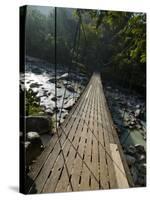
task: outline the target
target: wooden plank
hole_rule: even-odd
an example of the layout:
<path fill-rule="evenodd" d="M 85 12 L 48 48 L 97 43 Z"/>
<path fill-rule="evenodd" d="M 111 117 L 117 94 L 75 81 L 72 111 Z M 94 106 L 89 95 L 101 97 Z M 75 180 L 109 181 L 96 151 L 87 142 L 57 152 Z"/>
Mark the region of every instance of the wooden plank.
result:
<path fill-rule="evenodd" d="M 85 124 L 87 132 L 86 135 L 87 133 L 87 143 L 85 149 L 85 161 L 88 166 L 91 170 L 93 173 L 92 164 L 91 166 L 91 161 L 92 145 L 93 147 L 92 140 L 92 136 L 93 136 L 91 132 L 92 131 L 94 130 L 93 127 L 94 108 L 95 92 L 95 79 L 92 84 L 93 86 L 93 90 L 94 92 L 92 97 L 92 101 L 93 101 L 90 107 L 89 108 L 87 115 L 91 115 L 90 116 L 87 122 L 85 123 L 88 123 L 88 127 L 87 128 L 87 124 Z M 91 173 L 85 164 L 83 164 L 83 167 L 81 175 L 81 182 L 79 188 L 79 190 L 90 190 L 91 188 Z"/>
<path fill-rule="evenodd" d="M 100 168 L 99 166 L 100 174 L 100 184 L 102 189 L 109 189 L 109 183 L 108 168 L 106 158 L 106 152 L 104 148 L 105 148 L 104 137 L 103 125 L 102 114 L 103 114 L 102 111 L 102 102 L 101 104 L 102 99 L 100 94 L 100 90 L 98 90 L 98 111 L 97 115 L 98 119 L 98 124 L 97 122 L 98 128 L 99 144 L 99 150 Z M 99 82 L 99 86 L 100 88 L 100 84 Z"/>
<path fill-rule="evenodd" d="M 105 114 L 104 115 L 105 111 L 104 95 L 101 87 L 99 87 L 99 94 L 101 99 L 100 103 L 101 101 L 101 115 L 103 127 L 102 129 L 103 129 L 104 144 L 106 160 L 108 169 L 109 182 L 108 183 L 110 188 L 117 188 L 117 183 L 115 175 L 114 170 L 113 162 L 110 155 L 111 155 L 110 152 L 110 145 L 109 134 L 108 136 L 109 132 L 108 127 L 106 121 L 107 120 Z"/>
<path fill-rule="evenodd" d="M 94 112 L 93 123 L 94 121 L 93 125 L 94 133 L 97 138 L 97 139 L 96 139 L 93 134 L 92 137 L 93 144 L 92 149 L 92 160 L 91 158 L 92 165 L 92 169 L 95 176 L 98 180 L 98 183 L 95 179 L 91 174 L 91 189 L 94 190 L 99 189 L 100 187 L 100 182 L 99 165 L 99 151 L 98 140 L 99 139 L 98 135 L 97 118 L 98 106 L 98 102 L 97 87 L 95 86 L 96 89 L 95 102 Z"/>
<path fill-rule="evenodd" d="M 127 162 L 124 155 L 122 147 L 119 140 L 118 135 L 114 126 L 110 112 L 108 106 L 107 108 L 109 115 L 110 123 L 112 130 L 113 135 L 115 143 L 118 145 L 118 149 L 120 154 L 123 165 L 127 176 L 128 182 L 130 186 L 130 187 L 134 187 L 133 179 L 132 178 L 129 167 L 128 166 Z"/>
<path fill-rule="evenodd" d="M 72 171 L 72 180 L 71 178 L 73 186 L 73 187 L 75 191 L 80 190 L 81 174 L 82 172 L 83 162 L 79 156 L 77 153 L 77 155 L 74 163 L 74 167 Z M 85 154 L 85 148 L 87 144 L 87 126 L 83 122 L 79 125 L 84 128 L 82 130 L 82 135 L 78 151 L 85 162 L 84 158 L 85 160 L 84 152 Z M 94 91 L 90 91 L 90 93 L 88 97 L 89 99 L 89 103 L 86 104 L 87 108 L 87 109 L 86 113 L 84 113 L 86 117 L 85 120 L 86 124 L 88 121 L 90 112 L 89 114 L 89 111 L 93 95 L 92 96 L 93 92 Z M 70 190 L 69 186 L 68 188 L 68 192 Z"/>
<path fill-rule="evenodd" d="M 115 172 L 116 175 L 118 188 L 129 188 L 129 186 L 126 175 L 121 159 L 118 149 L 118 146 L 115 144 L 110 144 L 111 154 L 113 159 L 115 163 L 118 163 L 116 164 L 118 165 L 114 164 Z"/>

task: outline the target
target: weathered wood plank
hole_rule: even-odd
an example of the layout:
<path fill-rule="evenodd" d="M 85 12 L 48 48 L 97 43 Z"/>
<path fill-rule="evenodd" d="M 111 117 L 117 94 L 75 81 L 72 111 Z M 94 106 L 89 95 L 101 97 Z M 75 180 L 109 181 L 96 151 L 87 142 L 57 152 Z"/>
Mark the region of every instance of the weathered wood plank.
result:
<path fill-rule="evenodd" d="M 104 95 L 103 91 L 99 86 L 101 101 L 100 100 L 101 104 L 101 112 L 103 128 L 103 134 L 105 147 L 106 163 L 107 161 L 108 170 L 109 182 L 107 182 L 111 185 L 108 187 L 113 188 L 117 188 L 117 182 L 116 180 L 114 168 L 112 159 L 111 158 L 110 147 L 109 132 L 107 120 L 105 113 L 105 111 L 106 107 L 105 109 Z"/>
<path fill-rule="evenodd" d="M 82 161 L 78 154 L 77 155 L 74 166 L 72 173 L 72 180 L 73 186 L 75 190 L 80 190 L 81 178 L 81 176 L 83 168 L 83 162 L 84 161 L 85 162 L 85 150 L 87 143 L 87 125 L 84 123 L 88 123 L 89 118 L 90 116 L 90 112 L 89 112 L 91 104 L 93 92 L 93 90 L 91 90 L 88 96 L 89 100 L 89 103 L 86 104 L 87 108 L 85 115 L 86 117 L 82 124 L 79 125 L 81 125 L 83 129 L 82 130 L 82 135 L 80 145 L 78 151 L 80 155 L 83 159 Z M 87 169 L 85 170 L 88 171 Z M 86 172 L 88 173 L 90 172 Z"/>
<path fill-rule="evenodd" d="M 129 188 L 129 186 L 125 172 L 121 159 L 118 149 L 117 145 L 115 144 L 110 144 L 110 146 L 112 158 L 115 162 L 116 164 L 117 162 L 117 166 L 115 163 L 114 165 L 116 177 L 118 186 L 118 188 Z"/>
<path fill-rule="evenodd" d="M 100 181 L 99 166 L 100 162 L 99 164 L 99 151 L 98 140 L 99 140 L 98 133 L 97 119 L 98 105 L 98 93 L 97 86 L 95 86 L 96 90 L 95 96 L 96 95 L 94 99 L 95 99 L 94 113 L 93 120 L 93 127 L 94 133 L 97 138 L 97 139 L 96 139 L 93 134 L 92 137 L 92 144 L 93 142 L 92 149 L 92 156 L 91 154 L 92 158 L 91 160 L 92 164 L 92 169 L 94 174 L 98 181 L 97 182 L 93 176 L 91 176 L 91 189 L 93 190 L 100 189 Z"/>

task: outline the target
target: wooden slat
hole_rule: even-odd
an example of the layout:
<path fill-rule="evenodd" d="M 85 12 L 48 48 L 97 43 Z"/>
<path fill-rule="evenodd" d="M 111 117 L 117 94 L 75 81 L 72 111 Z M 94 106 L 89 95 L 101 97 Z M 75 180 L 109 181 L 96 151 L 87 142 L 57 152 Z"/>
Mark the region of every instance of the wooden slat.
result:
<path fill-rule="evenodd" d="M 85 114 L 86 118 L 85 117 L 85 122 L 84 122 L 80 125 L 83 126 L 82 135 L 80 145 L 78 151 L 85 162 L 85 150 L 87 143 L 87 127 L 85 123 L 88 123 L 89 116 L 90 112 L 89 112 L 91 104 L 93 91 L 91 89 L 90 92 L 88 95 L 89 100 L 90 100 L 88 105 L 87 103 L 87 109 Z M 78 156 L 80 155 L 77 155 L 74 166 L 72 174 L 72 180 L 73 186 L 75 190 L 80 190 L 81 186 L 80 188 L 81 180 L 82 180 L 81 177 L 82 169 L 84 164 L 83 163 L 80 157 Z M 87 169 L 85 170 L 88 171 Z M 90 172 L 86 172 L 88 173 Z"/>
<path fill-rule="evenodd" d="M 100 164 L 99 168 L 100 172 L 100 184 L 102 189 L 107 189 L 109 188 L 109 184 L 108 169 L 106 159 L 106 153 L 104 147 L 105 149 L 104 136 L 103 126 L 102 115 L 102 111 L 101 106 L 102 108 L 101 101 L 102 100 L 100 94 L 98 94 L 98 114 L 97 112 L 98 116 L 97 115 L 98 119 L 98 124 L 97 122 L 98 127 L 99 143 L 99 150 Z"/>
<path fill-rule="evenodd" d="M 116 179 L 115 174 L 113 163 L 113 162 L 110 155 L 111 155 L 110 151 L 110 147 L 109 132 L 107 121 L 107 119 L 105 113 L 105 109 L 104 94 L 102 90 L 99 91 L 101 91 L 100 95 L 101 99 L 101 108 L 102 118 L 103 130 L 104 142 L 106 151 L 105 152 L 106 158 L 108 169 L 109 182 L 110 186 L 108 187 L 113 188 L 117 188 L 117 183 Z"/>
<path fill-rule="evenodd" d="M 98 138 L 99 140 L 98 132 L 98 128 L 97 124 L 98 118 L 97 120 L 98 104 L 98 88 L 97 90 L 98 85 L 95 85 L 96 92 L 95 95 L 95 104 L 94 111 L 93 122 L 93 126 L 94 134 L 96 135 L 97 139 L 96 139 L 93 134 L 92 137 L 92 143 L 93 141 L 92 150 L 92 161 L 91 159 L 92 164 L 92 168 L 93 172 L 95 175 L 95 177 L 97 177 L 98 181 L 98 183 L 95 179 L 91 174 L 91 188 L 92 190 L 99 189 L 100 189 L 100 179 L 99 164 L 100 164 L 99 161 L 99 153 Z"/>
<path fill-rule="evenodd" d="M 115 143 L 117 144 L 118 148 L 121 158 L 125 171 L 126 175 L 127 175 L 127 179 L 130 186 L 130 187 L 134 187 L 134 185 L 133 180 L 131 176 L 130 171 L 125 158 L 124 155 L 122 147 L 120 143 L 118 135 L 113 123 L 112 119 L 108 106 L 106 106 L 107 112 L 108 112 L 110 127 L 111 125 L 112 132 L 114 139 Z"/>
<path fill-rule="evenodd" d="M 126 176 L 125 172 L 121 159 L 118 149 L 117 145 L 115 144 L 110 144 L 110 146 L 112 158 L 115 162 L 116 164 L 117 162 L 117 166 L 115 163 L 114 165 L 116 177 L 118 186 L 118 188 L 129 188 L 129 186 Z"/>

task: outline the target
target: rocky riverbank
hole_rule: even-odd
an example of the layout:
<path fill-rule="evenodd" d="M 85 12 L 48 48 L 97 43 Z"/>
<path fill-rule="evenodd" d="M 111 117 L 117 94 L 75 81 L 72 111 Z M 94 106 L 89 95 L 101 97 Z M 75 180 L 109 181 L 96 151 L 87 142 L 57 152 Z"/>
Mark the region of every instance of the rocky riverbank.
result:
<path fill-rule="evenodd" d="M 88 80 L 88 79 L 87 75 L 79 72 L 79 69 L 75 70 L 72 70 L 68 75 L 68 67 L 63 67 L 59 65 L 58 64 L 57 71 L 57 98 L 55 96 L 55 75 L 54 66 L 44 61 L 38 60 L 34 58 L 28 57 L 27 58 L 25 72 L 25 74 L 21 74 L 21 83 L 24 84 L 24 85 L 27 90 L 32 89 L 36 94 L 36 95 L 40 100 L 40 105 L 43 106 L 43 112 L 44 112 L 48 115 L 54 116 L 53 115 L 55 112 L 55 101 L 57 100 L 57 108 L 58 118 L 60 118 L 60 122 L 61 124 L 64 120 L 65 116 L 68 114 L 68 110 L 70 110 L 76 101 L 79 97 L 86 84 Z M 64 103 L 63 107 L 62 109 L 63 98 L 64 97 Z M 61 117 L 60 116 L 60 112 L 62 112 Z M 65 94 L 65 98 L 64 96 L 64 92 Z M 25 84 L 24 83 L 25 80 Z"/>
<path fill-rule="evenodd" d="M 109 108 L 111 112 L 113 120 L 115 124 L 120 140 L 121 143 L 125 154 L 127 162 L 131 172 L 135 186 L 145 186 L 146 184 L 146 106 L 145 99 L 141 96 L 135 93 L 129 93 L 129 91 L 125 89 L 107 84 L 105 84 L 104 89 Z"/>
<path fill-rule="evenodd" d="M 41 152 L 48 143 L 53 134 L 53 131 L 50 122 L 55 126 L 55 114 L 57 110 L 57 117 L 60 124 L 64 121 L 65 117 L 68 115 L 69 111 L 73 106 L 78 98 L 79 98 L 81 93 L 88 81 L 88 77 L 86 73 L 80 72 L 78 68 L 73 70 L 73 68 L 68 74 L 68 66 L 63 66 L 57 65 L 57 98 L 55 95 L 55 72 L 54 65 L 40 59 L 34 58 L 28 56 L 26 57 L 25 74 L 22 73 L 20 79 L 21 89 L 27 91 L 29 96 L 30 96 L 29 107 L 31 103 L 31 99 L 33 99 L 32 104 L 36 106 L 37 102 L 34 102 L 34 99 L 38 99 L 38 104 L 39 102 L 40 109 L 35 109 L 34 116 L 26 116 L 26 141 L 24 145 L 26 150 L 27 158 L 27 162 L 26 160 L 27 166 L 31 164 Z M 57 107 L 55 107 L 55 103 L 57 100 Z M 32 98 L 32 95 L 36 97 Z"/>

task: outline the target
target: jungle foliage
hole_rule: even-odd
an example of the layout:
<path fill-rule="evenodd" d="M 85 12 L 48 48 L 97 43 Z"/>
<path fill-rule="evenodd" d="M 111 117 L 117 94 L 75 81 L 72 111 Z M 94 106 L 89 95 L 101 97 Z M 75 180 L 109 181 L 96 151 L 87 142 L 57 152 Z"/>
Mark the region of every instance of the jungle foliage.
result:
<path fill-rule="evenodd" d="M 122 86 L 139 91 L 141 93 L 145 93 L 146 85 L 146 14 L 142 13 L 108 11 L 88 10 L 81 10 L 58 8 L 57 11 L 57 59 L 59 64 L 64 65 L 69 65 L 76 62 L 80 63 L 86 66 L 88 71 L 100 70 L 104 80 L 111 80 Z M 54 9 L 51 9 L 48 15 L 43 14 L 38 10 L 28 6 L 26 25 L 26 54 L 30 56 L 37 57 L 48 61 L 54 64 L 54 51 L 55 45 L 54 41 L 55 37 L 54 30 L 54 25 L 55 21 L 54 14 Z M 80 34 L 77 35 L 78 40 L 75 41 L 75 33 L 80 18 Z"/>

